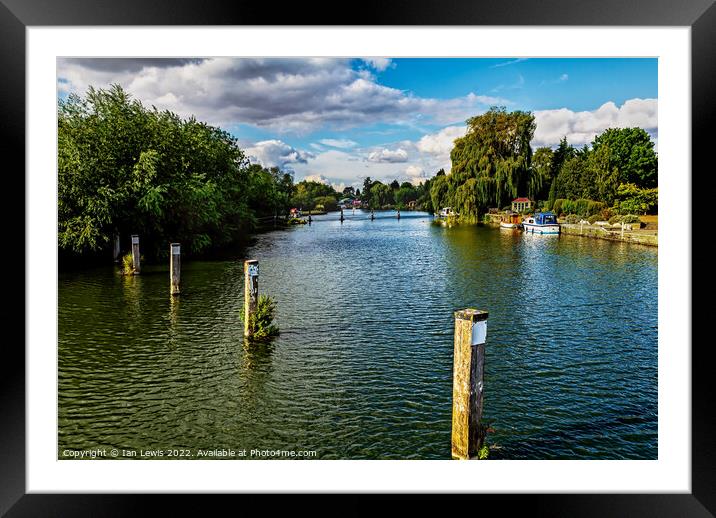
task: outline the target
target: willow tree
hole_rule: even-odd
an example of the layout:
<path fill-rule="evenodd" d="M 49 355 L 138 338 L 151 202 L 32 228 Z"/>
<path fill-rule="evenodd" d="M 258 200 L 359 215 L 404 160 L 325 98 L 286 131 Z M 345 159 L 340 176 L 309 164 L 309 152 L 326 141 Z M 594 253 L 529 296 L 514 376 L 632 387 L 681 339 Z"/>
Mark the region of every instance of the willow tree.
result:
<path fill-rule="evenodd" d="M 501 207 L 509 203 L 511 199 L 526 192 L 530 184 L 532 150 L 530 144 L 536 128 L 533 113 L 521 111 L 507 112 L 504 107 L 494 107 L 485 113 L 467 120 L 467 131 L 464 137 L 456 139 L 451 154 L 452 170 L 448 178 L 451 196 L 450 204 L 460 213 L 461 219 L 468 221 L 477 221 L 481 213 L 491 206 Z"/>

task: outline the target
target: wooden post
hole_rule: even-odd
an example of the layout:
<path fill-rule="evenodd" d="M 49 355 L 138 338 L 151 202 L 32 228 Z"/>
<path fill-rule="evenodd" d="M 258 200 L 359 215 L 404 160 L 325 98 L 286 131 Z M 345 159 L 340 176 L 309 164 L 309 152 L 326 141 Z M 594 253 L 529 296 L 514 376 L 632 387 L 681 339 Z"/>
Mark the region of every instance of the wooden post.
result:
<path fill-rule="evenodd" d="M 371 211 L 371 221 L 375 219 L 374 212 L 372 208 Z"/>
<path fill-rule="evenodd" d="M 476 457 L 484 439 L 481 429 L 481 418 L 483 402 L 483 376 L 488 312 L 474 309 L 466 309 L 455 312 L 453 391 L 452 431 L 451 450 L 453 459 L 470 459 Z"/>
<path fill-rule="evenodd" d="M 621 238 L 623 241 L 624 237 L 624 223 L 622 220 L 621 225 Z"/>
<path fill-rule="evenodd" d="M 139 239 L 139 235 L 131 235 L 132 250 L 133 268 L 133 274 L 139 274 L 141 270 L 140 259 Z"/>
<path fill-rule="evenodd" d="M 400 219 L 400 211 L 398 208 L 397 213 L 397 219 Z"/>
<path fill-rule="evenodd" d="M 180 243 L 170 243 L 170 289 L 171 295 L 178 295 L 180 292 L 180 272 L 181 266 Z"/>
<path fill-rule="evenodd" d="M 343 208 L 341 208 L 340 211 L 340 222 L 343 222 L 344 221 L 344 217 Z"/>
<path fill-rule="evenodd" d="M 119 261 L 121 251 L 120 246 L 120 238 L 119 234 L 114 234 L 113 256 L 114 263 Z"/>
<path fill-rule="evenodd" d="M 258 304 L 258 289 L 259 269 L 258 260 L 246 260 L 244 263 L 244 274 L 245 278 L 244 287 L 245 294 L 244 307 L 244 336 L 249 338 L 252 334 L 249 324 L 250 319 L 256 312 Z"/>

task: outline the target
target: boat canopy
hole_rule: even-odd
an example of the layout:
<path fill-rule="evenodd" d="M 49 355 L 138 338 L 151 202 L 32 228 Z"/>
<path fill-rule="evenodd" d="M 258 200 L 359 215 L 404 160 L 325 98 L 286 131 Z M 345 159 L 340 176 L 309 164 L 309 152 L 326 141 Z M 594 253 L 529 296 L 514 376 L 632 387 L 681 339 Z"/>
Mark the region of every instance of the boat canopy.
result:
<path fill-rule="evenodd" d="M 557 224 L 557 218 L 555 214 L 551 212 L 536 212 L 535 215 L 535 223 L 540 225 L 553 224 Z"/>

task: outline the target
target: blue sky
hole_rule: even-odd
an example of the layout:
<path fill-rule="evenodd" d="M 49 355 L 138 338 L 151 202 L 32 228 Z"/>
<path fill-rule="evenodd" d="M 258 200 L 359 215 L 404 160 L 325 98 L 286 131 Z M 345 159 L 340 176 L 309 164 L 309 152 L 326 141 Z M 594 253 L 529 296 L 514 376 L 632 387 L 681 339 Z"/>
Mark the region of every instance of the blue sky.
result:
<path fill-rule="evenodd" d="M 219 125 L 236 136 L 252 161 L 293 171 L 297 180 L 310 178 L 340 186 L 360 184 L 365 176 L 389 181 L 395 179 L 417 183 L 433 175 L 441 167 L 449 171 L 449 151 L 455 138 L 464 134 L 466 119 L 496 105 L 535 112 L 537 127 L 533 146 L 555 146 L 564 135 L 576 146 L 588 144 L 596 134 L 609 127 L 640 126 L 649 132 L 657 143 L 657 59 L 609 58 L 469 58 L 375 58 L 191 59 L 102 58 L 81 59 L 58 59 L 58 94 L 61 98 L 72 92 L 83 94 L 89 86 L 104 87 L 117 82 L 142 102 Z"/>

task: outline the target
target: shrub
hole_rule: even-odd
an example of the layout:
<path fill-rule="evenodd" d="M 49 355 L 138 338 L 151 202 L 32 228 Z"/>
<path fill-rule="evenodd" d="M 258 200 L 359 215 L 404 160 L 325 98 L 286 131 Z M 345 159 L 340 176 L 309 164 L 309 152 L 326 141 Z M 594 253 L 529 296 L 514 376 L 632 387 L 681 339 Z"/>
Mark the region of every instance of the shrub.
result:
<path fill-rule="evenodd" d="M 565 222 L 569 224 L 578 224 L 581 218 L 575 214 L 570 214 L 565 218 Z"/>
<path fill-rule="evenodd" d="M 563 211 L 562 206 L 564 202 L 569 200 L 560 199 L 556 199 L 552 207 L 552 211 L 558 215 L 562 213 Z"/>
<path fill-rule="evenodd" d="M 587 219 L 587 221 L 591 224 L 593 224 L 597 222 L 597 221 L 601 221 L 601 219 L 600 215 L 594 214 L 596 215 L 589 216 Z"/>
<path fill-rule="evenodd" d="M 640 219 L 637 215 L 630 214 L 623 216 L 621 219 L 622 222 L 626 224 L 636 223 L 640 223 Z"/>
<path fill-rule="evenodd" d="M 275 315 L 276 307 L 276 303 L 274 299 L 267 295 L 261 295 L 258 300 L 257 309 L 254 315 L 249 319 L 249 327 L 252 332 L 252 338 L 258 340 L 265 340 L 279 335 L 279 328 L 273 322 Z M 242 306 L 241 313 L 241 320 L 245 322 L 245 312 Z"/>
<path fill-rule="evenodd" d="M 608 222 L 612 225 L 619 223 L 622 221 L 622 216 L 618 215 L 612 215 L 608 220 Z"/>
<path fill-rule="evenodd" d="M 619 201 L 619 209 L 622 214 L 632 214 L 637 213 L 641 214 L 652 213 L 656 213 L 658 206 L 658 188 L 646 189 L 642 189 L 630 183 L 620 184 L 617 190 L 617 198 Z"/>
<path fill-rule="evenodd" d="M 612 208 L 607 207 L 601 210 L 600 214 L 603 220 L 608 221 L 612 219 L 615 215 L 615 210 Z"/>

